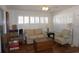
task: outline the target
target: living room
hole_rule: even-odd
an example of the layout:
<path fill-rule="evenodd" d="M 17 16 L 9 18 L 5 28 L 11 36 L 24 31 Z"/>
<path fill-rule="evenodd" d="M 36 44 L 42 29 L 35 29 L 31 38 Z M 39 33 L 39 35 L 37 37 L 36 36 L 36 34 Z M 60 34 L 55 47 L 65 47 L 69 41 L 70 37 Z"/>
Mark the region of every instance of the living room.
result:
<path fill-rule="evenodd" d="M 39 52 L 49 52 L 53 53 L 60 52 L 58 53 L 65 52 L 79 52 L 79 42 L 78 37 L 79 39 L 78 34 L 78 29 L 79 23 L 78 25 L 79 13 L 78 15 L 79 6 L 69 5 L 2 5 L 4 6 L 0 6 L 1 12 L 0 12 L 2 16 L 1 18 L 0 16 L 0 18 L 4 20 L 0 20 L 1 21 L 3 22 L 2 26 L 3 28 L 0 32 L 4 32 L 0 35 L 2 36 L 1 39 L 2 45 L 0 46 L 2 46 L 1 50 L 6 53 L 6 52 L 9 53 L 9 52 L 16 53 L 28 53 L 32 52 L 30 53 Z M 19 36 L 18 36 L 19 38 L 14 38 L 14 36 L 18 35 L 19 35 Z M 21 34 L 23 35 L 20 35 L 18 34 L 22 33 Z M 12 34 L 13 37 L 11 37 Z M 16 44 L 16 45 L 14 44 L 15 42 Z M 1 13 L 2 12 L 4 13 Z M 17 31 L 17 34 L 16 33 Z"/>

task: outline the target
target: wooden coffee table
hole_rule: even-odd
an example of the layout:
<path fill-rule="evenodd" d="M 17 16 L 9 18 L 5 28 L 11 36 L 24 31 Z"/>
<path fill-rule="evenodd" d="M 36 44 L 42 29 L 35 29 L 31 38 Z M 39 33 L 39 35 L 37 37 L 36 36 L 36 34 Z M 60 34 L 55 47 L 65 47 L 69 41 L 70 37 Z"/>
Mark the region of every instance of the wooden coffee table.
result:
<path fill-rule="evenodd" d="M 46 38 L 42 38 L 34 40 L 34 44 L 33 42 L 35 52 L 39 52 L 42 51 L 40 52 L 48 50 L 53 50 L 52 47 L 52 40 L 50 40 Z"/>

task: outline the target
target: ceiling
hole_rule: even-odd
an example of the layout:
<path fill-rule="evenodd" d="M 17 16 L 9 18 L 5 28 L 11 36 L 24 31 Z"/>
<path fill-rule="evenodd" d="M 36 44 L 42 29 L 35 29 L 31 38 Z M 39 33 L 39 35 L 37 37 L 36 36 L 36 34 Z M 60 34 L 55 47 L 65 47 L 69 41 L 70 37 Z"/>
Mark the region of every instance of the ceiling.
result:
<path fill-rule="evenodd" d="M 21 10 L 34 11 L 43 11 L 41 9 L 44 5 L 7 5 L 6 7 L 9 9 L 14 9 Z M 75 5 L 45 5 L 46 6 L 50 9 L 46 12 L 58 12 L 63 10 L 69 8 L 73 7 Z"/>

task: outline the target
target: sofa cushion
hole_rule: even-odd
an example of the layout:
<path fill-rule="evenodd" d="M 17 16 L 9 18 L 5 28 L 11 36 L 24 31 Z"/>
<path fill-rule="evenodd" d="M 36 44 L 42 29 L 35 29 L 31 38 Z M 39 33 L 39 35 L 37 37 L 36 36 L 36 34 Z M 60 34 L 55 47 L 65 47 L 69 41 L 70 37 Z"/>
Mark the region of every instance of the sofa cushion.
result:
<path fill-rule="evenodd" d="M 31 36 L 33 36 L 42 34 L 42 30 L 40 29 L 27 29 L 29 30 L 25 30 L 24 32 Z"/>
<path fill-rule="evenodd" d="M 35 35 L 34 34 L 34 30 L 32 29 L 28 29 L 30 30 L 25 30 L 26 34 L 30 35 L 31 36 Z"/>
<path fill-rule="evenodd" d="M 44 38 L 44 35 L 36 35 L 34 36 L 30 36 L 30 39 L 35 39 L 40 38 Z"/>
<path fill-rule="evenodd" d="M 42 34 L 42 30 L 40 29 L 36 29 L 35 31 L 35 35 L 37 35 Z"/>

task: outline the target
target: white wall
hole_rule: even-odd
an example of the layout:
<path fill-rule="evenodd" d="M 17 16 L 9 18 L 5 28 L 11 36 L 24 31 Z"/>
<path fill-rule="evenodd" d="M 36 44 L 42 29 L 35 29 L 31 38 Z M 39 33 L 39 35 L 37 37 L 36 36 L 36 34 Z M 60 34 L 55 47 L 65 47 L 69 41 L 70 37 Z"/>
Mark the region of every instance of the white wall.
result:
<path fill-rule="evenodd" d="M 63 22 L 65 22 L 65 23 L 60 23 L 54 24 L 56 26 L 53 28 L 57 28 L 53 30 L 58 32 L 62 30 L 66 27 L 66 23 L 67 20 L 72 19 L 73 19 L 73 15 L 72 12 L 68 11 L 69 12 L 61 12 L 54 16 L 53 15 L 53 19 L 56 19 L 57 21 L 57 19 L 62 21 L 63 19 Z"/>
<path fill-rule="evenodd" d="M 73 36 L 72 45 L 73 46 L 79 47 L 79 6 L 75 6 L 75 7 L 70 8 L 60 12 L 59 13 L 54 15 L 54 17 L 58 16 L 62 17 L 60 16 L 64 17 L 62 16 L 71 16 L 71 17 L 73 20 L 72 27 L 73 33 L 72 38 Z M 57 28 L 56 31 L 58 30 Z M 59 26 L 58 28 L 60 28 Z M 63 18 L 63 20 L 64 20 L 64 19 Z"/>
<path fill-rule="evenodd" d="M 45 25 L 46 24 L 40 24 L 36 25 L 32 24 L 28 25 L 29 24 L 24 25 L 26 24 L 18 26 L 18 28 L 28 29 L 31 28 L 40 28 L 44 29 L 48 27 L 50 28 L 50 32 L 51 30 L 51 17 L 49 13 L 45 12 L 32 11 L 28 11 L 16 10 L 8 10 L 9 12 L 10 21 L 9 19 L 10 28 L 11 30 L 11 26 L 15 24 L 18 25 L 18 18 L 17 20 L 18 16 L 48 16 L 49 17 L 48 22 L 49 20 L 49 24 Z"/>

